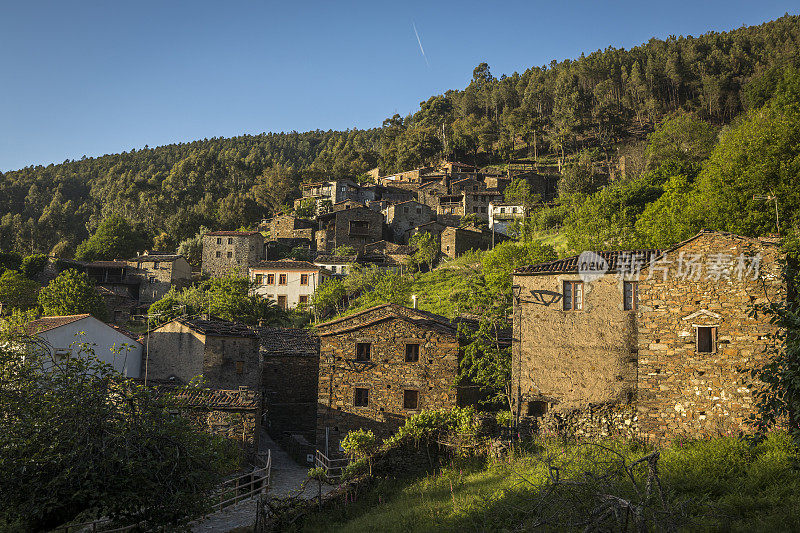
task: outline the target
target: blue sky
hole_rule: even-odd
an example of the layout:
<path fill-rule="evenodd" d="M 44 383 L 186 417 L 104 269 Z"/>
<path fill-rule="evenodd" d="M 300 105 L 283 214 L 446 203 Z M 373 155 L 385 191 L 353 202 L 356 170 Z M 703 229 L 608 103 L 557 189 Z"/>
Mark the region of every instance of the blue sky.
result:
<path fill-rule="evenodd" d="M 643 2 L 637 1 L 405 2 L 218 1 L 48 2 L 0 0 L 0 171 L 182 141 L 266 131 L 297 131 L 377 127 L 387 116 L 412 112 L 429 96 L 466 85 L 476 64 L 485 60 L 497 76 L 611 46 L 630 48 L 655 37 L 699 34 L 757 24 L 797 11 L 796 2 L 761 0 Z M 417 28 L 428 62 L 422 57 L 412 24 Z"/>

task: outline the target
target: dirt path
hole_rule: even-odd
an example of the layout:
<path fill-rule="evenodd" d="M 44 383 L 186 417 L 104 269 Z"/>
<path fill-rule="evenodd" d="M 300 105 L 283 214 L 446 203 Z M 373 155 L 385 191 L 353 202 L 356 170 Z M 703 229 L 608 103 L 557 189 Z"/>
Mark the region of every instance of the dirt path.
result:
<path fill-rule="evenodd" d="M 295 493 L 300 489 L 307 477 L 308 468 L 298 464 L 270 438 L 266 431 L 262 429 L 260 437 L 260 450 L 263 454 L 269 449 L 271 453 L 272 463 L 270 489 L 269 493 L 271 497 L 282 498 Z M 192 533 L 226 533 L 233 529 L 246 526 L 251 526 L 255 522 L 256 506 L 257 498 L 251 498 L 192 523 Z M 316 497 L 317 493 L 316 483 L 308 483 L 302 497 L 309 499 Z M 323 494 L 333 490 L 334 486 L 323 485 Z"/>

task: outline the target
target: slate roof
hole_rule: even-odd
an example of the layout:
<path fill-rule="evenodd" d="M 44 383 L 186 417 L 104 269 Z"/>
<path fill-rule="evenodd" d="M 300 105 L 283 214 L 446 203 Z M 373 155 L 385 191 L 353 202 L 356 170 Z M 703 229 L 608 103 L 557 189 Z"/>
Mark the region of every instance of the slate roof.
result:
<path fill-rule="evenodd" d="M 662 250 L 654 249 L 645 249 L 643 250 L 599 251 L 595 253 L 604 259 L 608 265 L 607 272 L 610 273 L 617 272 L 621 264 L 630 260 L 629 257 L 634 257 L 637 261 L 641 261 L 641 266 L 644 267 L 660 254 Z M 516 269 L 514 273 L 519 275 L 532 274 L 578 273 L 579 254 L 566 258 L 527 266 Z"/>
<path fill-rule="evenodd" d="M 260 342 L 260 352 L 265 356 L 319 356 L 319 338 L 308 330 L 301 329 L 266 327 L 260 327 L 256 329 Z"/>
<path fill-rule="evenodd" d="M 315 260 L 315 263 L 335 264 L 344 263 L 353 263 L 357 261 L 359 255 L 330 255 L 325 254 L 321 255 L 318 255 Z"/>
<path fill-rule="evenodd" d="M 204 335 L 235 337 L 257 337 L 256 332 L 247 325 L 238 323 L 215 319 L 210 320 L 198 318 L 178 318 L 177 322 Z"/>
<path fill-rule="evenodd" d="M 184 256 L 176 254 L 148 254 L 134 257 L 128 260 L 130 262 L 173 262 Z"/>
<path fill-rule="evenodd" d="M 260 232 L 256 231 L 212 231 L 214 232 L 209 232 L 204 235 L 211 236 L 247 236 L 260 235 Z"/>
<path fill-rule="evenodd" d="M 399 318 L 423 326 L 443 330 L 449 333 L 455 333 L 456 327 L 450 320 L 443 316 L 418 309 L 409 308 L 391 303 L 375 306 L 347 316 L 331 320 L 316 326 L 320 329 L 327 330 L 317 334 L 321 336 L 328 336 L 366 327 L 391 318 Z M 388 309 L 389 313 L 379 314 L 373 319 L 361 322 L 355 319 L 362 319 L 366 315 L 384 309 Z M 336 329 L 328 329 L 332 326 L 340 326 Z"/>
<path fill-rule="evenodd" d="M 28 322 L 24 327 L 25 331 L 29 335 L 54 329 L 83 319 L 89 317 L 89 314 L 78 314 L 76 315 L 52 316 L 42 318 Z"/>

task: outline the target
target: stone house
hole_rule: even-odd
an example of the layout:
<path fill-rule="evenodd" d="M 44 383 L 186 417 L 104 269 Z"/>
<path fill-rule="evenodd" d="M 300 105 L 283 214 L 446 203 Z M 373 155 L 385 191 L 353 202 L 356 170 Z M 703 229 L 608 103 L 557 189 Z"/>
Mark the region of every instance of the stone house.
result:
<path fill-rule="evenodd" d="M 472 227 L 460 227 L 446 226 L 440 234 L 440 240 L 441 252 L 444 256 L 455 258 L 470 250 L 488 250 L 492 244 L 492 233 Z"/>
<path fill-rule="evenodd" d="M 584 258 L 576 256 L 521 268 L 514 272 L 514 327 L 512 353 L 512 388 L 516 397 L 516 413 L 520 416 L 541 416 L 552 408 L 563 410 L 595 404 L 612 403 L 627 404 L 635 399 L 638 348 L 635 304 L 625 297 L 635 293 L 635 276 L 626 277 L 620 269 L 627 257 L 640 257 L 647 263 L 659 253 L 656 249 L 624 252 L 597 252 L 607 266 L 596 280 L 585 281 L 578 272 Z"/>
<path fill-rule="evenodd" d="M 206 387 L 217 389 L 237 389 L 245 386 L 257 392 L 261 381 L 261 370 L 258 338 L 254 330 L 246 325 L 217 319 L 187 318 L 178 318 L 148 332 L 145 337 L 146 350 L 143 360 L 141 375 L 154 380 L 166 380 L 179 383 L 186 383 L 198 376 L 202 376 Z"/>
<path fill-rule="evenodd" d="M 260 327 L 255 329 L 259 334 L 262 365 L 261 380 L 261 389 L 264 406 L 265 427 L 278 440 L 292 434 L 301 434 L 309 443 L 314 441 L 316 432 L 316 415 L 318 395 L 319 353 L 319 338 L 308 330 L 282 328 Z"/>
<path fill-rule="evenodd" d="M 722 232 L 703 231 L 696 236 L 669 249 L 653 264 L 643 271 L 638 293 L 638 416 L 640 433 L 644 438 L 660 440 L 680 435 L 695 436 L 734 433 L 747 429 L 746 420 L 754 411 L 748 369 L 763 366 L 767 359 L 768 336 L 777 331 L 762 314 L 757 319 L 749 315 L 750 305 L 782 301 L 788 290 L 781 271 L 782 252 L 777 238 L 755 239 Z"/>
<path fill-rule="evenodd" d="M 747 429 L 744 421 L 752 411 L 752 399 L 745 370 L 763 362 L 768 335 L 776 330 L 764 319 L 748 316 L 749 305 L 785 297 L 785 286 L 780 273 L 779 261 L 781 254 L 776 241 L 743 237 L 725 233 L 704 231 L 668 250 L 598 252 L 525 267 L 514 272 L 514 343 L 512 353 L 512 385 L 515 396 L 515 415 L 523 419 L 542 416 L 545 428 L 552 424 L 581 435 L 620 433 L 665 441 L 680 436 L 697 437 Z"/>
<path fill-rule="evenodd" d="M 314 236 L 314 232 L 316 225 L 314 221 L 306 219 L 289 214 L 282 214 L 274 217 L 269 224 L 269 238 L 273 241 L 284 239 L 292 240 L 297 239 L 306 239 L 313 242 Z"/>
<path fill-rule="evenodd" d="M 241 277 L 247 277 L 249 267 L 264 259 L 264 237 L 259 231 L 214 231 L 203 235 L 202 272 L 215 277 L 225 275 L 232 272 Z"/>
<path fill-rule="evenodd" d="M 428 206 L 416 201 L 408 201 L 389 206 L 384 211 L 385 221 L 392 239 L 394 242 L 399 243 L 407 242 L 407 232 L 411 229 L 435 220 L 436 216 L 435 212 Z"/>
<path fill-rule="evenodd" d="M 149 304 L 162 298 L 173 286 L 178 290 L 191 284 L 192 278 L 191 266 L 182 255 L 146 253 L 127 260 L 131 275 L 140 279 L 139 294 L 139 302 Z"/>
<path fill-rule="evenodd" d="M 411 229 L 407 233 L 407 241 L 412 237 L 418 233 L 422 232 L 426 232 L 430 233 L 438 238 L 441 234 L 444 229 L 448 227 L 448 225 L 438 220 L 437 216 L 437 220 L 424 224 L 423 224 Z"/>
<path fill-rule="evenodd" d="M 88 314 L 63 316 L 49 316 L 30 321 L 24 327 L 25 333 L 40 338 L 53 361 L 79 356 L 84 344 L 94 350 L 94 357 L 111 366 L 118 372 L 130 378 L 138 378 L 140 374 L 142 351 L 142 344 L 135 335 L 123 329 L 103 322 Z"/>
<path fill-rule="evenodd" d="M 375 186 L 361 186 L 352 180 L 346 179 L 341 179 L 322 182 L 306 183 L 301 186 L 302 198 L 295 201 L 295 209 L 299 206 L 303 199 L 311 198 L 316 201 L 317 210 L 317 214 L 321 214 L 329 211 L 337 203 L 347 200 L 352 200 L 358 202 L 363 203 L 377 199 L 377 192 Z"/>
<path fill-rule="evenodd" d="M 80 272 L 84 272 L 95 284 L 97 290 L 103 300 L 107 310 L 109 319 L 114 323 L 122 325 L 126 323 L 139 311 L 141 278 L 134 275 L 133 269 L 124 261 L 96 261 L 90 262 L 58 259 L 49 262 L 43 274 L 47 283 L 66 269 L 74 269 Z"/>
<path fill-rule="evenodd" d="M 350 246 L 360 253 L 367 243 L 373 242 L 383 239 L 384 214 L 365 207 L 356 207 L 324 214 L 318 217 L 319 229 L 316 233 L 316 244 L 318 252 L 333 252 L 338 246 Z"/>
<path fill-rule="evenodd" d="M 300 305 L 309 305 L 312 296 L 321 283 L 329 276 L 329 272 L 325 269 L 307 261 L 280 260 L 276 261 L 263 261 L 249 268 L 249 279 L 254 285 L 254 293 L 260 296 L 276 302 L 281 309 L 292 309 Z"/>
<path fill-rule="evenodd" d="M 320 352 L 316 444 L 327 456 L 339 450 L 339 442 L 349 431 L 361 428 L 373 430 L 379 436 L 386 437 L 404 422 L 405 418 L 426 409 L 449 408 L 459 405 L 459 392 L 454 384 L 458 373 L 459 345 L 456 327 L 446 318 L 433 314 L 392 304 L 385 304 L 318 325 L 317 332 L 320 338 Z"/>
<path fill-rule="evenodd" d="M 401 270 L 407 266 L 411 256 L 415 251 L 414 246 L 404 245 L 400 245 L 383 240 L 365 246 L 364 254 L 359 258 L 359 262 L 363 264 L 372 264 L 382 269 L 393 270 Z"/>
<path fill-rule="evenodd" d="M 331 276 L 338 277 L 342 277 L 348 275 L 352 264 L 356 263 L 359 259 L 359 255 L 342 255 L 322 254 L 317 256 L 313 262 L 317 266 L 330 272 Z"/>

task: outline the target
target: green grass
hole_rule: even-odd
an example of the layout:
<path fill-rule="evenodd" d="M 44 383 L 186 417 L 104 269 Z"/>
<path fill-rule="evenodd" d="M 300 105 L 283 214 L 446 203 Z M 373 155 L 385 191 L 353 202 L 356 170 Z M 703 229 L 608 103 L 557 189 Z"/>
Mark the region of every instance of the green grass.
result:
<path fill-rule="evenodd" d="M 372 491 L 346 506 L 310 517 L 304 524 L 304 531 L 360 532 L 365 531 L 481 531 L 520 530 L 571 531 L 577 529 L 568 525 L 592 510 L 596 504 L 592 497 L 598 489 L 628 499 L 637 498 L 631 482 L 624 476 L 611 477 L 604 486 L 590 484 L 591 490 L 561 486 L 544 497 L 549 484 L 548 463 L 559 466 L 561 479 L 584 481 L 589 471 L 596 474 L 608 471 L 608 465 L 624 457 L 630 462 L 652 451 L 637 444 L 617 441 L 606 443 L 609 449 L 592 446 L 566 446 L 552 441 L 540 446 L 533 452 L 504 461 L 485 465 L 473 462 L 445 468 L 440 473 L 409 480 L 381 479 Z M 797 451 L 786 434 L 776 433 L 757 446 L 732 438 L 678 443 L 662 451 L 658 466 L 668 503 L 678 517 L 681 531 L 731 531 L 752 533 L 800 530 L 800 473 L 797 468 Z M 639 483 L 644 487 L 647 469 L 642 465 L 634 469 Z M 660 508 L 654 497 L 650 504 L 657 512 Z M 655 525 L 661 515 L 653 514 Z M 537 510 L 536 503 L 547 503 Z"/>
<path fill-rule="evenodd" d="M 544 244 L 552 246 L 561 257 L 568 255 L 570 255 L 571 251 L 568 245 L 567 238 L 565 234 L 557 232 L 553 233 L 540 233 L 533 236 L 534 239 Z"/>

